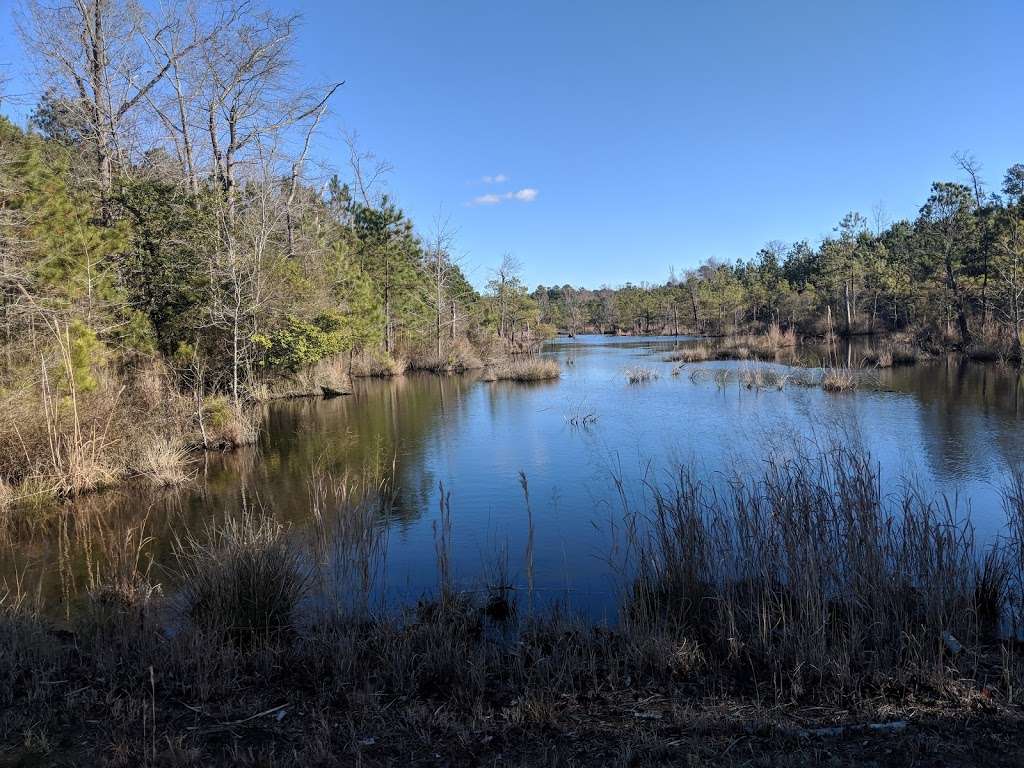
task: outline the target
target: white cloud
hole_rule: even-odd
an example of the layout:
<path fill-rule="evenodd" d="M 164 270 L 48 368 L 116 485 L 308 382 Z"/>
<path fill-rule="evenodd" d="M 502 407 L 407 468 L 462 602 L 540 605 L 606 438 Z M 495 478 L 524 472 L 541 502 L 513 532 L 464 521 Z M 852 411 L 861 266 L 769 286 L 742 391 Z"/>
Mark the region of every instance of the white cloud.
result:
<path fill-rule="evenodd" d="M 526 203 L 533 202 L 537 197 L 539 193 L 537 189 L 533 188 L 523 188 L 516 191 L 511 191 L 499 194 L 492 193 L 479 196 L 472 199 L 467 205 L 496 205 L 507 200 L 513 200 Z"/>
<path fill-rule="evenodd" d="M 488 184 L 498 184 L 503 183 L 509 180 L 507 176 L 500 173 L 492 176 L 485 176 L 481 179 L 483 183 Z"/>
<path fill-rule="evenodd" d="M 500 203 L 504 197 L 494 194 L 486 194 L 474 198 L 470 203 L 474 205 L 494 205 Z"/>

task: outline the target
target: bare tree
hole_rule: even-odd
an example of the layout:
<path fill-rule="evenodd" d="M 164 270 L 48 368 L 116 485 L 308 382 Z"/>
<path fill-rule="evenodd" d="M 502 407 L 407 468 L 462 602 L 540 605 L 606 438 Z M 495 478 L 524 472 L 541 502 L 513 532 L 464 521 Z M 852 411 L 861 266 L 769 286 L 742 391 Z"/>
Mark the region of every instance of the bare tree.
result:
<path fill-rule="evenodd" d="M 984 189 L 985 185 L 981 177 L 981 172 L 982 166 L 980 162 L 972 153 L 966 152 L 956 152 L 951 156 L 957 167 L 964 172 L 968 179 L 976 204 L 979 208 L 984 205 L 985 195 Z"/>
<path fill-rule="evenodd" d="M 135 0 L 79 0 L 53 5 L 37 0 L 24 0 L 18 18 L 19 31 L 26 45 L 37 60 L 40 73 L 50 88 L 54 89 L 74 112 L 78 123 L 86 128 L 86 138 L 93 146 L 99 188 L 105 199 L 110 194 L 115 171 L 130 157 L 137 137 L 135 131 L 139 108 L 180 61 L 198 47 L 201 41 L 195 38 L 182 39 L 181 19 L 161 8 L 153 13 Z"/>
<path fill-rule="evenodd" d="M 456 269 L 456 265 L 451 254 L 456 232 L 451 228 L 450 217 L 444 216 L 440 210 L 434 219 L 432 234 L 427 244 L 425 265 L 431 287 L 431 300 L 435 316 L 435 340 L 437 356 L 440 360 L 443 356 L 444 325 L 449 325 L 449 337 L 454 341 L 456 320 L 456 302 L 450 294 L 450 280 Z M 450 308 L 450 318 L 446 317 Z"/>
<path fill-rule="evenodd" d="M 363 205 L 373 207 L 379 205 L 381 196 L 380 189 L 383 185 L 385 177 L 392 172 L 393 166 L 388 162 L 379 158 L 372 152 L 360 150 L 358 133 L 346 131 L 343 136 L 349 151 L 349 165 L 352 173 L 355 190 L 358 194 Z"/>
<path fill-rule="evenodd" d="M 499 337 L 510 339 L 512 335 L 511 323 L 512 319 L 513 299 L 512 293 L 519 284 L 519 275 L 521 271 L 521 262 L 509 252 L 503 255 L 501 263 L 494 273 L 489 285 L 496 299 L 499 317 Z"/>

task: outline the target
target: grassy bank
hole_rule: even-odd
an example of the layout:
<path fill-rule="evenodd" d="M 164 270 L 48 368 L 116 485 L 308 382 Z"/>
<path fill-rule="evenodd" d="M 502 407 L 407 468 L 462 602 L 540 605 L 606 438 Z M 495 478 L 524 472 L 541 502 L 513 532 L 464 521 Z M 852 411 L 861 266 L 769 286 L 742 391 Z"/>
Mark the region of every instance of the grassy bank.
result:
<path fill-rule="evenodd" d="M 623 516 L 633 575 L 624 586 L 617 623 L 595 626 L 556 608 L 532 609 L 532 593 L 499 575 L 488 584 L 456 585 L 450 573 L 452 513 L 444 504 L 436 528 L 438 588 L 414 606 L 384 612 L 369 599 L 381 551 L 377 521 L 387 500 L 320 477 L 310 483 L 315 528 L 302 536 L 262 514 L 247 513 L 176 542 L 176 566 L 164 574 L 147 569 L 139 548 L 144 533 L 113 543 L 83 608 L 68 626 L 49 622 L 27 592 L 9 583 L 0 606 L 0 677 L 15 682 L 0 691 L 0 755 L 34 764 L 275 765 L 480 765 L 730 765 L 875 764 L 1014 765 L 1024 757 L 1018 731 L 1024 724 L 1024 653 L 1010 638 L 1024 610 L 1024 480 L 1019 479 L 1004 494 L 1009 523 L 996 549 L 981 549 L 954 510 L 910 490 L 887 496 L 870 458 L 857 450 L 835 448 L 769 461 L 762 476 L 737 478 L 727 492 L 713 490 L 692 467 L 680 466 L 652 490 L 646 508 Z"/>

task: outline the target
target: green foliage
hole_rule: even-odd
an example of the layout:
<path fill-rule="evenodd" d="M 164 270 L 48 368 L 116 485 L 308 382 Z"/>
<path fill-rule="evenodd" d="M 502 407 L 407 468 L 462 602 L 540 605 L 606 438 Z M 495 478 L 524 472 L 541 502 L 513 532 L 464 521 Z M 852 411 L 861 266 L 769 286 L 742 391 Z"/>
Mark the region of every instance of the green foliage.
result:
<path fill-rule="evenodd" d="M 105 346 L 99 339 L 95 331 L 87 326 L 81 319 L 74 319 L 67 329 L 68 352 L 75 389 L 79 394 L 94 391 L 98 385 L 98 381 L 95 375 L 95 370 L 105 364 L 107 357 L 107 350 Z"/>
<path fill-rule="evenodd" d="M 119 189 L 116 201 L 131 224 L 131 236 L 120 258 L 119 269 L 120 277 L 129 292 L 132 305 L 151 322 L 158 348 L 166 354 L 172 354 L 179 344 L 194 339 L 207 318 L 205 310 L 211 298 L 208 277 L 204 270 L 205 253 L 210 250 L 210 233 L 217 231 L 211 206 L 205 196 L 194 200 L 177 185 L 145 178 L 124 185 Z"/>
<path fill-rule="evenodd" d="M 267 334 L 255 334 L 253 340 L 263 351 L 262 364 L 281 371 L 296 372 L 321 360 L 351 348 L 350 338 L 346 332 L 345 320 L 340 312 L 321 313 L 309 322 L 291 316 L 286 318 L 282 327 Z"/>

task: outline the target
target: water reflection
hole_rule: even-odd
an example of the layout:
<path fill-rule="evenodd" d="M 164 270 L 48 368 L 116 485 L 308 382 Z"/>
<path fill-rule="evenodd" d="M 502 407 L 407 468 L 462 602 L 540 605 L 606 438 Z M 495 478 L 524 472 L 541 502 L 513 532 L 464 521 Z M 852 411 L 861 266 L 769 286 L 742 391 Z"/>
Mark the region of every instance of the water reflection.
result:
<path fill-rule="evenodd" d="M 875 386 L 845 395 L 830 395 L 812 387 L 757 392 L 670 376 L 673 365 L 661 360 L 666 350 L 705 342 L 690 339 L 582 337 L 551 343 L 545 353 L 558 359 L 564 372 L 561 380 L 531 385 L 481 381 L 478 375 L 452 376 L 410 375 L 390 380 L 357 380 L 353 395 L 324 401 L 296 400 L 269 405 L 261 441 L 254 449 L 197 458 L 195 482 L 181 488 L 159 492 L 135 483 L 49 511 L 52 523 L 9 539 L 1 555 L 0 572 L 9 585 L 18 579 L 44 603 L 63 611 L 91 582 L 106 552 L 144 537 L 159 578 L 173 580 L 170 552 L 175 531 L 195 530 L 245 506 L 268 508 L 300 533 L 311 529 L 310 483 L 315 468 L 338 477 L 392 476 L 394 499 L 388 514 L 389 541 L 383 565 L 386 595 L 400 599 L 415 597 L 435 581 L 434 529 L 442 486 L 451 493 L 453 568 L 457 580 L 471 581 L 506 551 L 512 582 L 523 581 L 527 515 L 518 473 L 528 476 L 535 523 L 535 578 L 539 589 L 601 612 L 619 584 L 611 567 L 623 507 L 614 474 L 634 503 L 673 460 L 695 461 L 710 478 L 726 478 L 729 471 L 757 471 L 766 450 L 782 450 L 795 439 L 824 439 L 838 428 L 857 433 L 878 459 L 887 483 L 912 474 L 927 488 L 967 498 L 981 540 L 1001 525 L 999 493 L 1008 465 L 1024 458 L 1021 375 L 1015 369 L 948 357 L 875 372 Z M 628 386 L 623 370 L 638 364 L 656 369 L 660 378 L 643 385 Z M 598 416 L 587 430 L 571 425 L 566 417 L 581 407 Z M 805 348 L 798 354 L 815 361 L 823 359 L 822 350 Z M 711 362 L 707 367 L 744 365 L 749 363 Z M 841 352 L 856 360 L 860 351 Z"/>

